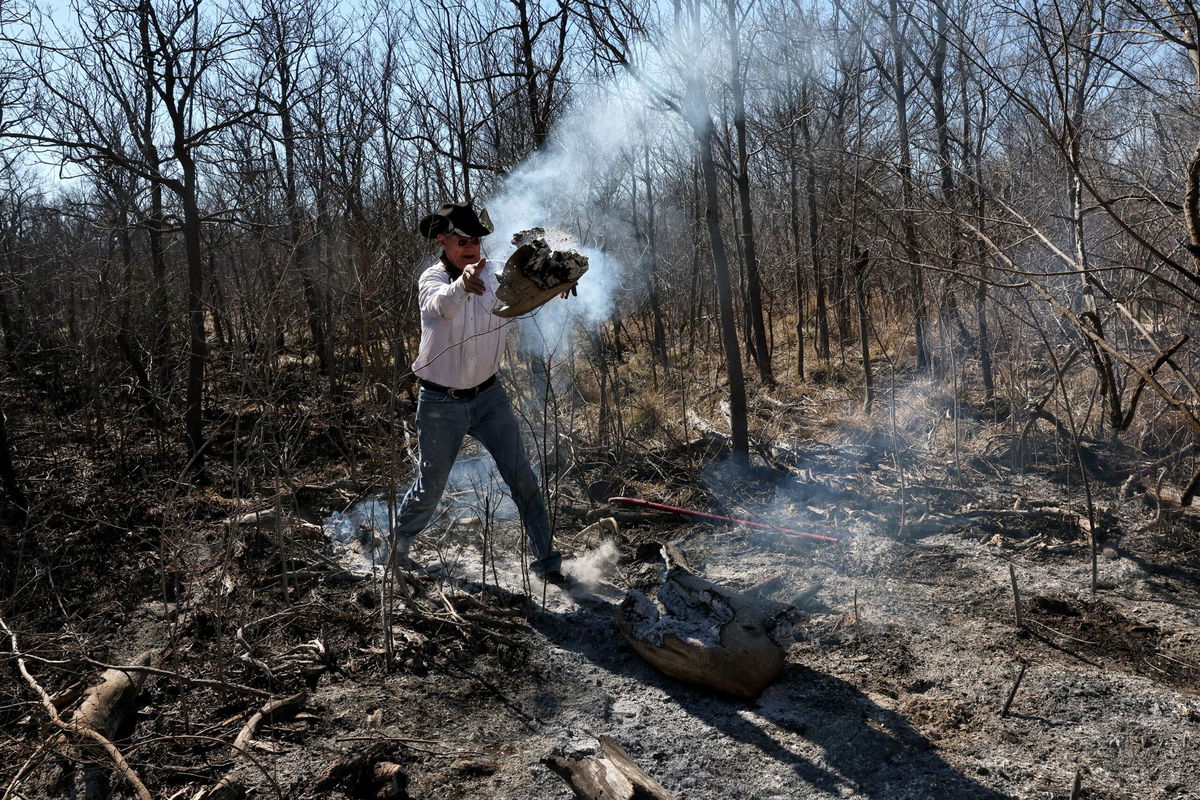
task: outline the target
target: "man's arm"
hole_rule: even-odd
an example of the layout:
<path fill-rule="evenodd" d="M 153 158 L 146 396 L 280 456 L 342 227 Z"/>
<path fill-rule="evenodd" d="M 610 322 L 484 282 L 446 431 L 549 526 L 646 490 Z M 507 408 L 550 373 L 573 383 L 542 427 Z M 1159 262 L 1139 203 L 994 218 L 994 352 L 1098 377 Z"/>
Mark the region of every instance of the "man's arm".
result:
<path fill-rule="evenodd" d="M 419 288 L 419 305 L 422 311 L 431 310 L 443 319 L 450 319 L 457 315 L 464 303 L 468 294 L 482 295 L 486 289 L 482 279 L 486 266 L 486 259 L 482 259 L 476 264 L 468 265 L 457 279 L 451 280 L 446 272 L 442 269 L 429 271 L 422 276 Z"/>
<path fill-rule="evenodd" d="M 444 319 L 450 319 L 456 316 L 463 307 L 468 293 L 461 277 L 451 280 L 445 270 L 440 268 L 436 270 L 430 270 L 421 276 L 419 287 L 419 306 L 422 312 L 431 311 Z"/>

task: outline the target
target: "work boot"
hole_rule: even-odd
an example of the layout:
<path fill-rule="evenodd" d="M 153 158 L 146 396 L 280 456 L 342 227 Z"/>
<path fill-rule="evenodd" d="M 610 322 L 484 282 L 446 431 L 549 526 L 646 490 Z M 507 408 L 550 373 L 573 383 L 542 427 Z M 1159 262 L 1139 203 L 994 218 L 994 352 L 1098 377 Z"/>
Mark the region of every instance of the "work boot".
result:
<path fill-rule="evenodd" d="M 557 586 L 562 586 L 568 583 L 569 579 L 560 569 L 549 569 L 544 571 L 534 571 L 535 576 L 539 578 L 542 582 L 553 584 Z"/>

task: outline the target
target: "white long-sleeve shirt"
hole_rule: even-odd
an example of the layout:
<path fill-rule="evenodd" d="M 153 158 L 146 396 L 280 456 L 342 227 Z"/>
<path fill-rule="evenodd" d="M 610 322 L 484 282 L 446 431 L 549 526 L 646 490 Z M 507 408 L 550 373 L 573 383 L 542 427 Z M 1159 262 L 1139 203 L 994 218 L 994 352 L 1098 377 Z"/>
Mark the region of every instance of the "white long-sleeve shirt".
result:
<path fill-rule="evenodd" d="M 418 355 L 412 366 L 413 372 L 423 379 L 451 388 L 465 389 L 479 385 L 497 372 L 504 351 L 507 319 L 496 316 L 491 310 L 497 305 L 498 274 L 503 262 L 489 261 L 481 277 L 486 288 L 482 296 L 467 293 L 460 277 L 453 280 L 440 260 L 422 272 L 418 282 L 418 294 L 421 317 L 421 337 Z"/>

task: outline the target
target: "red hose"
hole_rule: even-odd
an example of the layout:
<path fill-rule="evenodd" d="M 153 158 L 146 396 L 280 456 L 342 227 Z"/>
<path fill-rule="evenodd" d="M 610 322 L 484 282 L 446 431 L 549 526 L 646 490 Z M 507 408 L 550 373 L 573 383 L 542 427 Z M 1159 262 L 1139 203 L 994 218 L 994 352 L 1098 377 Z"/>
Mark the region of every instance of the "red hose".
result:
<path fill-rule="evenodd" d="M 797 536 L 832 542 L 840 542 L 838 538 L 812 533 L 799 531 L 771 524 L 719 515 L 695 510 L 672 506 L 629 497 L 610 497 L 607 502 L 671 512 L 684 515 L 715 520 L 769 530 L 788 535 Z"/>

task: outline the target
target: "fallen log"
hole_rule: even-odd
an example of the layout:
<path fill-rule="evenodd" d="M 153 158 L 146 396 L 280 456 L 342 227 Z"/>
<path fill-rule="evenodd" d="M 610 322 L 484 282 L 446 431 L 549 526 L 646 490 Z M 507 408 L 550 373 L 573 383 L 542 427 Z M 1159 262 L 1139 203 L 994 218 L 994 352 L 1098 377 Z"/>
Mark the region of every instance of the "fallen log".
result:
<path fill-rule="evenodd" d="M 1143 479 L 1141 484 L 1148 501 L 1163 508 L 1180 511 L 1191 514 L 1200 513 L 1200 498 L 1193 496 L 1188 498 L 1184 490 Z M 1184 504 L 1185 496 L 1188 502 Z"/>
<path fill-rule="evenodd" d="M 155 655 L 153 650 L 144 650 L 130 664 L 130 669 L 115 667 L 103 671 L 99 682 L 89 687 L 67 724 L 81 733 L 94 732 L 101 738 L 95 738 L 95 744 L 87 745 L 90 750 L 112 754 L 110 742 L 116 738 L 116 732 L 145 681 L 146 673 L 135 667 L 149 667 Z M 108 795 L 108 780 L 106 771 L 91 763 L 76 775 L 76 795 L 82 798 L 101 798 Z M 126 766 L 116 761 L 116 768 L 127 778 L 134 773 Z"/>
<path fill-rule="evenodd" d="M 670 569 L 655 602 L 640 592 L 631 591 L 615 612 L 619 629 L 638 654 L 667 675 L 738 697 L 755 697 L 780 676 L 784 667 L 784 643 L 790 640 L 793 607 L 727 589 L 677 566 Z"/>
<path fill-rule="evenodd" d="M 89 689 L 85 696 L 86 713 L 83 706 L 68 720 L 64 720 L 51 697 L 28 670 L 25 658 L 18 646 L 17 636 L 0 616 L 0 631 L 9 636 L 11 649 L 21 676 L 38 697 L 43 707 L 53 724 L 64 732 L 57 741 L 66 741 L 69 734 L 85 740 L 84 747 L 94 746 L 112 760 L 117 771 L 133 788 L 141 800 L 153 800 L 149 791 L 117 747 L 105 734 L 85 723 L 89 718 L 108 722 L 114 729 L 125 711 L 124 702 L 133 699 L 138 692 L 128 690 L 134 682 L 139 689 L 145 675 L 137 670 L 132 677 L 125 670 L 111 669 L 105 672 L 100 682 Z M 82 788 L 86 797 L 90 787 L 103 788 L 102 782 L 93 781 L 86 770 L 77 776 L 76 788 Z M 32 758 L 19 770 L 5 793 L 5 797 L 12 796 L 29 764 L 33 763 Z M 138 656 L 136 660 L 145 664 L 153 658 L 153 652 L 147 651 Z"/>
<path fill-rule="evenodd" d="M 668 800 L 676 800 L 674 796 L 652 778 L 610 737 L 599 736 L 601 753 L 598 757 L 579 760 L 556 756 L 544 759 L 543 763 L 567 783 L 580 800 Z"/>
<path fill-rule="evenodd" d="M 84 751 L 93 751 L 98 758 L 102 753 L 111 757 L 118 771 L 136 787 L 139 781 L 128 764 L 113 755 L 116 749 L 112 741 L 145 681 L 146 673 L 140 670 L 115 667 L 103 671 L 99 681 L 85 691 L 81 704 L 69 718 L 67 725 L 95 742 L 84 744 Z M 107 770 L 96 764 L 85 764 L 76 774 L 74 780 L 74 796 L 82 798 L 108 797 Z M 154 651 L 144 651 L 134 658 L 129 667 L 147 667 L 154 658 Z"/>
<path fill-rule="evenodd" d="M 69 724 L 89 728 L 111 739 L 128 710 L 131 702 L 141 689 L 147 673 L 137 669 L 123 669 L 115 666 L 102 673 L 100 680 L 86 691 L 79 707 L 71 716 Z M 148 667 L 153 659 L 153 651 L 144 651 L 134 658 L 129 667 Z"/>

